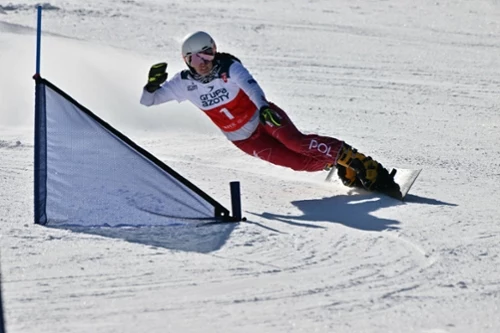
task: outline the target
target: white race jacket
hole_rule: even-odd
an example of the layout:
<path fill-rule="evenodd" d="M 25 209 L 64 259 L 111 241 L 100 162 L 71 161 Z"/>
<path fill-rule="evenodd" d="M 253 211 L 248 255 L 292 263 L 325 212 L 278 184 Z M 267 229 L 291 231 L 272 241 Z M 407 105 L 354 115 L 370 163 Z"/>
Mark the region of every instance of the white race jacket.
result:
<path fill-rule="evenodd" d="M 153 93 L 149 93 L 144 88 L 140 103 L 147 106 L 155 105 L 174 100 L 180 102 L 188 100 L 202 110 L 219 127 L 229 140 L 233 141 L 244 140 L 251 136 L 259 124 L 259 115 L 258 110 L 263 106 L 268 106 L 263 90 L 244 66 L 235 58 L 228 54 L 217 54 L 214 65 L 214 70 L 209 78 L 205 77 L 199 78 L 193 76 L 191 72 L 187 70 L 178 73 L 170 80 L 166 82 L 157 90 Z"/>

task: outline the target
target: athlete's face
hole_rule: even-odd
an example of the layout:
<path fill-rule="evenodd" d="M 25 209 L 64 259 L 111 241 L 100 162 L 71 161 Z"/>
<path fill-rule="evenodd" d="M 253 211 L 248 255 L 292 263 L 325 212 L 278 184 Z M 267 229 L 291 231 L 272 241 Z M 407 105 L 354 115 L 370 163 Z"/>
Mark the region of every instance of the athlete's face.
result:
<path fill-rule="evenodd" d="M 213 63 L 212 61 L 204 60 L 199 61 L 201 62 L 195 63 L 192 62 L 191 65 L 195 70 L 198 74 L 203 75 L 201 76 L 207 75 L 210 73 L 213 67 Z M 197 55 L 193 56 L 194 57 Z"/>
<path fill-rule="evenodd" d="M 185 57 L 185 61 L 199 74 L 203 76 L 209 74 L 213 68 L 213 61 L 215 57 L 215 50 L 210 48 L 197 53 L 190 54 Z"/>

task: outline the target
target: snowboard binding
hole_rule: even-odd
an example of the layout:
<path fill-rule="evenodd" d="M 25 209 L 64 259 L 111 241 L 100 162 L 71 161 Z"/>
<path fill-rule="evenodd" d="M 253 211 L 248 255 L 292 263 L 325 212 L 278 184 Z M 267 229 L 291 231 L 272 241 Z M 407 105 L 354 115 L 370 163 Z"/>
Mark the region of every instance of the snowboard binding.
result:
<path fill-rule="evenodd" d="M 339 177 L 346 186 L 363 188 L 370 191 L 375 191 L 385 193 L 393 197 L 402 198 L 399 185 L 394 181 L 394 177 L 397 171 L 394 169 L 390 172 L 380 163 L 370 157 L 360 153 L 355 149 L 345 143 L 339 155 L 337 162 L 337 172 Z"/>

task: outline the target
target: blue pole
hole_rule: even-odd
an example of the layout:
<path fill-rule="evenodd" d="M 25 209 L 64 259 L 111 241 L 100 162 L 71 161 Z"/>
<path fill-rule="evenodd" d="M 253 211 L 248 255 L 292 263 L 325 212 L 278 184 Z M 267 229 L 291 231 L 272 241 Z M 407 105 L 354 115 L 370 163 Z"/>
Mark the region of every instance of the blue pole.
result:
<path fill-rule="evenodd" d="M 37 8 L 37 36 L 36 57 L 36 71 L 35 75 L 40 75 L 40 67 L 41 47 L 41 30 L 42 10 L 42 6 L 39 5 Z"/>
<path fill-rule="evenodd" d="M 234 182 L 230 182 L 230 188 L 232 205 L 232 209 L 233 217 L 234 221 L 238 222 L 242 220 L 241 202 L 240 187 L 240 183 L 237 181 L 232 181 Z"/>
<path fill-rule="evenodd" d="M 6 332 L 5 327 L 5 322 L 3 312 L 3 308 L 2 293 L 1 278 L 2 280 L 1 272 L 0 270 L 0 333 L 4 333 Z"/>

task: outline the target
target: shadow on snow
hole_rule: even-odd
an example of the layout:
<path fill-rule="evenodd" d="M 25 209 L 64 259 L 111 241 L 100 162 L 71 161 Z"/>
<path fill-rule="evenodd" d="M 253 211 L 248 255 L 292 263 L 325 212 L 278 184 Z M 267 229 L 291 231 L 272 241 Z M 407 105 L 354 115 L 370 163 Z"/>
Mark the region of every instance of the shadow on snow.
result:
<path fill-rule="evenodd" d="M 348 227 L 368 231 L 378 231 L 394 229 L 398 229 L 399 221 L 395 220 L 376 217 L 372 213 L 383 208 L 404 205 L 408 203 L 416 203 L 429 205 L 448 206 L 456 206 L 456 205 L 433 199 L 410 195 L 407 196 L 405 202 L 400 201 L 383 196 L 376 196 L 369 194 L 343 195 L 317 199 L 292 201 L 292 204 L 302 211 L 303 215 L 284 215 L 269 213 L 253 214 L 268 219 L 277 220 L 292 225 L 313 228 L 324 228 L 320 226 L 303 222 L 317 222 L 324 221 L 342 224 Z"/>
<path fill-rule="evenodd" d="M 236 223 L 222 223 L 207 225 L 202 225 L 201 224 L 182 224 L 170 226 L 130 227 L 89 227 L 67 226 L 51 227 L 54 228 L 68 230 L 75 232 L 124 240 L 128 242 L 169 249 L 173 250 L 204 253 L 212 252 L 221 248 L 225 243 L 236 226 Z"/>
<path fill-rule="evenodd" d="M 370 214 L 382 208 L 403 205 L 410 203 L 444 206 L 457 206 L 452 204 L 433 199 L 412 195 L 408 195 L 405 202 L 385 197 L 379 197 L 372 194 L 357 194 L 355 195 L 343 195 L 317 199 L 292 201 L 292 204 L 302 211 L 303 215 L 285 215 L 269 213 L 252 214 L 263 218 L 280 221 L 291 225 L 312 228 L 324 228 L 309 222 L 317 222 L 324 221 L 341 224 L 352 228 L 369 231 L 380 231 L 390 229 L 397 229 L 400 222 L 396 220 L 380 218 Z M 226 243 L 237 224 L 233 223 L 221 223 L 205 225 L 192 223 L 168 226 L 140 227 L 89 227 L 67 226 L 51 227 L 87 234 L 124 240 L 128 242 L 180 251 L 207 253 L 219 250 Z M 278 231 L 271 228 L 255 222 L 249 222 L 274 231 Z"/>

